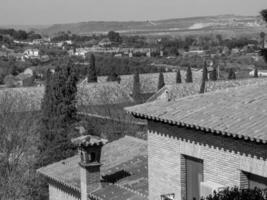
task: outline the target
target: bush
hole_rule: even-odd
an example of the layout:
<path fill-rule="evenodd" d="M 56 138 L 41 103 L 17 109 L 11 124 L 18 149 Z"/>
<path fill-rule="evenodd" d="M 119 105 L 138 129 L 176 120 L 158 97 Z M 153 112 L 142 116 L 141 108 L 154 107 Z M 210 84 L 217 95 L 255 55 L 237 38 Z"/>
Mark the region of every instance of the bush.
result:
<path fill-rule="evenodd" d="M 214 194 L 207 197 L 206 198 L 204 197 L 200 198 L 203 200 L 267 200 L 267 189 L 261 189 L 257 188 L 253 189 L 240 189 L 236 187 L 232 188 L 226 188 L 225 190 L 218 192 L 214 192 Z"/>

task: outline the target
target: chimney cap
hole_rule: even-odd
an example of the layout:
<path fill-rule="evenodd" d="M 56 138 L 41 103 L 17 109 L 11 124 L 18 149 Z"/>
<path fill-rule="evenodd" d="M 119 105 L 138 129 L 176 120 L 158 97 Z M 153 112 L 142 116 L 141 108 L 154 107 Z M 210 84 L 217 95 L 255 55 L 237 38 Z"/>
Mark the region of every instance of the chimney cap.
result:
<path fill-rule="evenodd" d="M 108 140 L 101 138 L 97 136 L 87 135 L 83 136 L 81 136 L 77 138 L 73 138 L 71 141 L 74 145 L 79 147 L 83 147 L 96 146 L 94 145 L 100 146 L 105 145 L 108 141 Z"/>

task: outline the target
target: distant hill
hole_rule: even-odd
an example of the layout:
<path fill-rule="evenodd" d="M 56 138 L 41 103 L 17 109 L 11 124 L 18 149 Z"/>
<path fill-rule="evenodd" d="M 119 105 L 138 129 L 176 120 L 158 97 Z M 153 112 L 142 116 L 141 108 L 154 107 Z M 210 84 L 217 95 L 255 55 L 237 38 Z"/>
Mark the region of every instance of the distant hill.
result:
<path fill-rule="evenodd" d="M 213 30 L 236 29 L 249 29 L 254 28 L 259 29 L 264 28 L 264 24 L 260 18 L 255 16 L 246 16 L 224 15 L 218 16 L 196 17 L 189 18 L 169 19 L 165 20 L 149 21 L 127 21 L 121 22 L 111 21 L 107 22 L 101 21 L 93 21 L 76 23 L 62 24 L 57 24 L 47 27 L 39 29 L 42 33 L 52 35 L 61 31 L 69 31 L 76 34 L 80 34 L 84 35 L 105 33 L 111 30 L 117 31 L 123 34 L 150 34 L 162 32 L 174 32 L 185 31 L 208 30 Z"/>
<path fill-rule="evenodd" d="M 46 35 L 53 35 L 64 30 L 65 32 L 69 31 L 76 34 L 84 35 L 99 34 L 106 33 L 111 30 L 119 32 L 122 34 L 159 35 L 170 35 L 178 33 L 180 34 L 182 33 L 186 34 L 190 33 L 197 33 L 209 31 L 225 31 L 239 33 L 254 32 L 252 33 L 258 32 L 262 30 L 267 30 L 265 24 L 259 16 L 248 16 L 226 15 L 221 15 L 217 16 L 195 17 L 188 18 L 168 19 L 164 20 L 144 21 L 93 21 L 74 23 L 63 24 L 45 25 L 19 25 L 1 26 L 1 28 L 11 28 L 27 30 L 34 30 L 35 32 L 39 32 Z"/>

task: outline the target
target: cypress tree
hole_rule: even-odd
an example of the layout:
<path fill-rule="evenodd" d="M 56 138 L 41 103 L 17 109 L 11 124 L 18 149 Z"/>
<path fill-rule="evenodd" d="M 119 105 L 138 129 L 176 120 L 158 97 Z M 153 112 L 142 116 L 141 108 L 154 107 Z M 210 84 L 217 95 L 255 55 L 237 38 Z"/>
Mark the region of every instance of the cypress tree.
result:
<path fill-rule="evenodd" d="M 228 80 L 235 80 L 236 78 L 235 72 L 234 72 L 233 68 L 230 68 L 230 70 L 228 76 Z"/>
<path fill-rule="evenodd" d="M 180 69 L 179 69 L 176 74 L 176 81 L 177 85 L 178 83 L 182 83 L 181 76 Z"/>
<path fill-rule="evenodd" d="M 138 101 L 139 99 L 140 101 L 140 79 L 139 74 L 137 71 L 134 75 L 133 86 L 133 96 L 134 100 Z"/>
<path fill-rule="evenodd" d="M 218 77 L 217 76 L 217 72 L 216 68 L 213 68 L 213 69 L 210 75 L 210 80 L 215 81 L 217 81 Z"/>
<path fill-rule="evenodd" d="M 109 82 L 113 82 L 117 81 L 119 84 L 121 80 L 120 76 L 116 73 L 116 72 L 115 68 L 112 66 L 109 76 L 107 78 L 108 83 Z"/>
<path fill-rule="evenodd" d="M 67 60 L 66 62 L 63 61 L 61 66 L 57 67 L 54 74 L 52 76 L 49 72 L 47 75 L 47 80 L 44 98 L 42 102 L 42 114 L 41 118 L 40 143 L 39 148 L 41 156 L 40 159 L 40 165 L 46 165 L 53 162 L 58 161 L 67 157 L 71 156 L 73 153 L 72 149 L 72 145 L 70 141 L 69 131 L 72 125 L 76 122 L 77 118 L 77 111 L 75 103 L 77 89 L 76 85 L 78 80 L 76 76 L 76 72 L 74 71 L 74 67 L 71 61 Z"/>
<path fill-rule="evenodd" d="M 266 63 L 267 61 L 267 49 L 264 45 L 264 41 L 262 43 L 262 47 L 260 51 L 260 55 L 263 56 L 264 59 Z M 267 23 L 267 9 L 265 9 L 260 12 L 260 13 L 264 21 Z M 262 32 L 261 36 L 263 40 L 264 40 L 263 37 L 265 37 L 265 34 L 263 33 Z"/>
<path fill-rule="evenodd" d="M 158 90 L 159 90 L 163 87 L 165 86 L 164 77 L 162 72 L 160 72 L 158 82 Z"/>
<path fill-rule="evenodd" d="M 186 76 L 186 83 L 192 83 L 193 82 L 192 75 L 191 67 L 189 66 L 188 65 Z"/>
<path fill-rule="evenodd" d="M 258 78 L 258 70 L 259 69 L 255 68 L 254 73 L 254 78 Z"/>
<path fill-rule="evenodd" d="M 88 83 L 93 82 L 97 82 L 96 68 L 95 63 L 95 58 L 94 54 L 91 54 L 90 59 L 90 61 L 88 69 L 88 74 L 86 75 L 88 75 L 87 79 Z"/>
<path fill-rule="evenodd" d="M 204 63 L 202 74 L 202 79 L 200 89 L 200 93 L 204 93 L 205 91 L 205 84 L 207 77 L 207 69 L 205 64 Z"/>
<path fill-rule="evenodd" d="M 205 60 L 203 67 L 203 74 L 202 75 L 205 81 L 208 81 L 208 75 L 207 64 Z"/>

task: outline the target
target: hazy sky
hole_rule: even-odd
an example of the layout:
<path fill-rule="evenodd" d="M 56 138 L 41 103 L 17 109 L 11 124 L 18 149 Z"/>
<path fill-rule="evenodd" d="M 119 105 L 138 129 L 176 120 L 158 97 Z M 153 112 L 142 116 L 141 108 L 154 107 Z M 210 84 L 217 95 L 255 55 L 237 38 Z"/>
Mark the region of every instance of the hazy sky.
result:
<path fill-rule="evenodd" d="M 0 25 L 14 24 L 18 25 L 35 24 L 48 24 L 74 22 L 97 20 L 111 21 L 112 20 L 148 20 L 174 18 L 197 16 L 203 16 L 223 14 L 254 15 L 258 15 L 259 11 L 267 7 L 267 0 L 0 0 Z"/>

